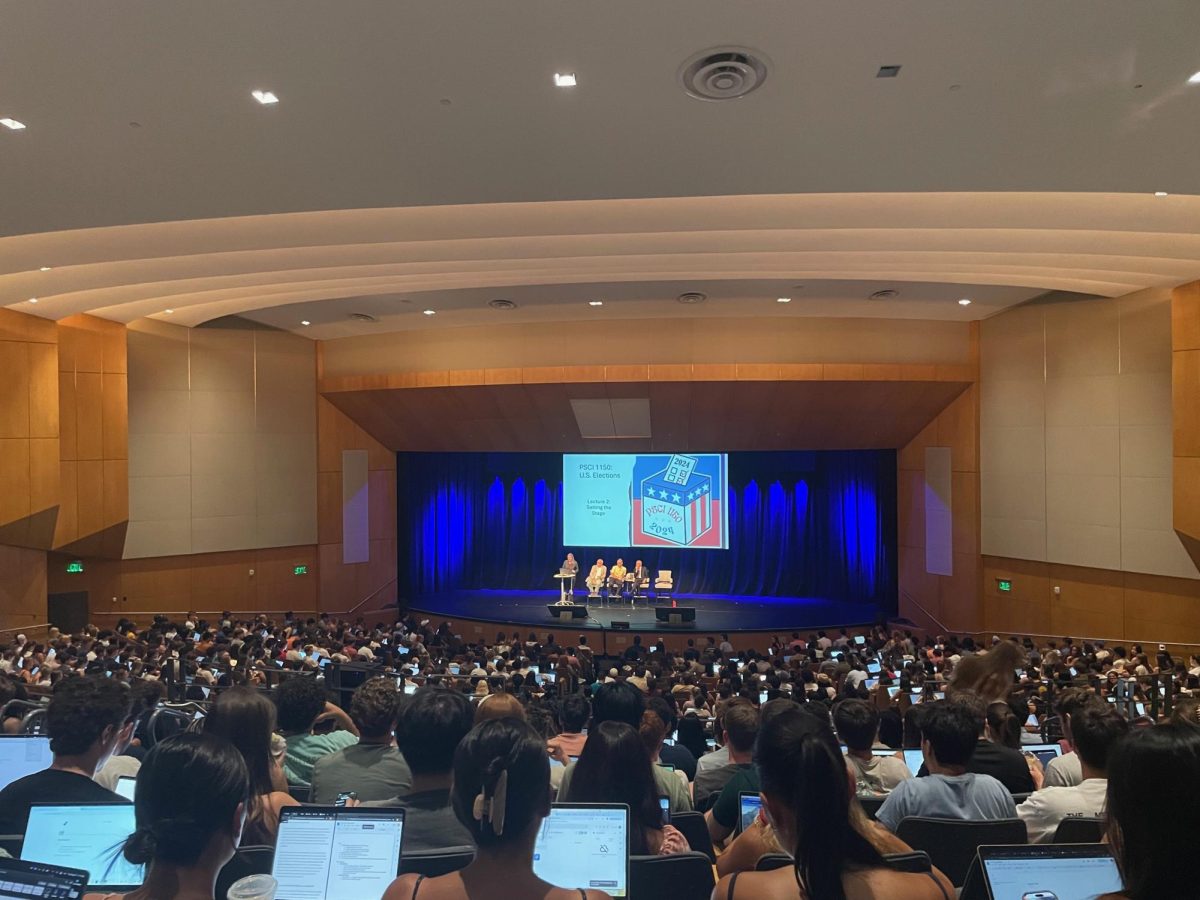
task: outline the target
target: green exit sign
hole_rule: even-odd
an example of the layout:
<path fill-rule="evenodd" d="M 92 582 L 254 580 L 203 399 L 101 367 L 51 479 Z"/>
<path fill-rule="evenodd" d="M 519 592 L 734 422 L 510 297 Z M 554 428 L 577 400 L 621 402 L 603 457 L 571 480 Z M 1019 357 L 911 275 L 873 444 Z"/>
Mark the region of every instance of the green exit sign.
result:
<path fill-rule="evenodd" d="M 295 576 L 305 575 L 308 573 L 308 567 L 305 565 L 294 566 L 293 573 Z"/>
<path fill-rule="evenodd" d="M 998 590 L 1002 592 L 1010 592 L 1012 589 L 1012 584 L 1011 580 L 999 579 L 997 581 Z"/>
<path fill-rule="evenodd" d="M 84 572 L 84 565 L 82 561 L 76 560 L 68 563 L 65 570 L 68 574 L 78 574 Z"/>

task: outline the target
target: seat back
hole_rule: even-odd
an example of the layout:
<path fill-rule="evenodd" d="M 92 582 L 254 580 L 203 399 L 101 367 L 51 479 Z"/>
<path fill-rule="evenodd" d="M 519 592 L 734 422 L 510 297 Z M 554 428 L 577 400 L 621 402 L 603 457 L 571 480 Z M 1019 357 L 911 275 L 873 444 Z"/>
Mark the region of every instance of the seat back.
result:
<path fill-rule="evenodd" d="M 244 846 L 239 848 L 233 857 L 219 872 L 214 892 L 215 900 L 226 900 L 228 889 L 241 878 L 259 874 L 271 874 L 275 849 L 269 846 Z"/>
<path fill-rule="evenodd" d="M 875 820 L 878 811 L 886 799 L 886 796 L 880 797 L 872 797 L 862 796 L 857 798 L 861 806 L 866 814 L 871 820 Z"/>
<path fill-rule="evenodd" d="M 146 739 L 145 746 L 149 749 L 167 738 L 188 730 L 191 726 L 193 721 L 191 714 L 178 709 L 159 707 L 150 716 L 146 723 L 145 732 Z"/>
<path fill-rule="evenodd" d="M 1105 823 L 1101 818 L 1087 817 L 1085 818 L 1067 818 L 1062 820 L 1056 830 L 1053 839 L 1054 844 L 1100 843 L 1103 839 L 1105 828 Z"/>
<path fill-rule="evenodd" d="M 311 786 L 294 784 L 288 783 L 288 794 L 299 803 L 309 803 L 311 799 Z"/>
<path fill-rule="evenodd" d="M 24 834 L 6 834 L 0 836 L 0 849 L 6 852 L 13 858 L 20 858 L 20 855 L 24 838 Z"/>
<path fill-rule="evenodd" d="M 932 868 L 932 863 L 928 854 L 923 851 L 911 851 L 913 852 L 884 854 L 884 858 L 890 863 L 893 868 L 899 871 L 909 873 L 921 873 L 930 872 Z"/>
<path fill-rule="evenodd" d="M 715 852 L 705 819 L 702 813 L 694 811 L 672 813 L 671 824 L 685 837 L 692 851 L 703 853 L 715 864 Z"/>
<path fill-rule="evenodd" d="M 760 856 L 755 865 L 755 871 L 771 871 L 782 868 L 791 866 L 793 863 L 793 859 L 790 855 L 783 853 L 770 853 Z"/>
<path fill-rule="evenodd" d="M 1028 840 L 1025 823 L 1019 819 L 989 820 L 968 820 L 909 817 L 902 820 L 896 830 L 897 836 L 915 850 L 925 850 L 934 865 L 944 873 L 956 887 L 962 887 L 978 847 L 983 844 L 998 845 L 1023 844 Z"/>
<path fill-rule="evenodd" d="M 690 852 L 665 856 L 631 856 L 630 861 L 630 900 L 660 900 L 668 897 L 672 900 L 709 900 L 715 885 L 712 861 L 702 853 Z"/>
<path fill-rule="evenodd" d="M 460 870 L 472 862 L 475 855 L 475 847 L 465 846 L 449 847 L 431 851 L 419 851 L 401 854 L 400 869 L 401 874 L 414 873 L 428 877 L 436 877 Z"/>

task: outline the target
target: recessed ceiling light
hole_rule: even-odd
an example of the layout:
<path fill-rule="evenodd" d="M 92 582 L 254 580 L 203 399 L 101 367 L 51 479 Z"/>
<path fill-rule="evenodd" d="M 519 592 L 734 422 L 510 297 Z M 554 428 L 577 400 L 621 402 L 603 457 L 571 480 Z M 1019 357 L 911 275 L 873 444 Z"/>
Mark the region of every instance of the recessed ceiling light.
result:
<path fill-rule="evenodd" d="M 173 314 L 174 313 L 174 309 L 169 308 L 164 310 L 164 314 L 169 315 Z"/>
<path fill-rule="evenodd" d="M 958 304 L 962 306 L 968 306 L 972 304 L 972 300 L 968 298 L 963 298 L 958 300 Z"/>
<path fill-rule="evenodd" d="M 1154 194 L 1155 197 L 1165 197 L 1169 196 L 1168 192 L 1164 191 L 1156 191 Z"/>
<path fill-rule="evenodd" d="M 41 272 L 45 272 L 50 271 L 52 267 L 47 266 L 43 266 L 39 268 Z"/>
<path fill-rule="evenodd" d="M 252 95 L 260 104 L 265 105 L 275 104 L 279 102 L 279 98 L 272 91 L 266 90 L 253 90 Z"/>
<path fill-rule="evenodd" d="M 38 298 L 36 297 L 32 297 L 28 299 L 28 302 L 34 304 L 38 303 Z"/>
<path fill-rule="evenodd" d="M 301 320 L 300 324 L 303 326 L 310 326 L 311 322 L 308 320 Z"/>
<path fill-rule="evenodd" d="M 592 307 L 599 307 L 603 305 L 603 300 L 592 300 L 588 301 L 588 305 Z"/>
<path fill-rule="evenodd" d="M 22 130 L 26 128 L 25 124 L 15 119 L 5 117 L 7 118 L 0 118 L 0 124 L 12 130 Z"/>
<path fill-rule="evenodd" d="M 576 74 L 572 73 L 554 73 L 554 84 L 558 87 L 575 87 L 577 84 Z"/>
<path fill-rule="evenodd" d="M 1190 84 L 1200 84 L 1200 71 L 1198 71 L 1189 77 L 1188 82 Z"/>
<path fill-rule="evenodd" d="M 790 303 L 792 298 L 788 297 L 778 297 L 776 302 L 783 304 Z"/>
<path fill-rule="evenodd" d="M 436 310 L 430 309 L 423 310 L 423 314 L 427 316 L 432 316 L 436 314 Z"/>

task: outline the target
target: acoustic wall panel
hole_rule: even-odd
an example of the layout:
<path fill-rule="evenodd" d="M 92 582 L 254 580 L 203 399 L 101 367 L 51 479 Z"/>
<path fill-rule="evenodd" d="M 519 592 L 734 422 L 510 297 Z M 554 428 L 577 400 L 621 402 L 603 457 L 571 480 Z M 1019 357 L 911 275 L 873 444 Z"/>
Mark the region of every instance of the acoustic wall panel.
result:
<path fill-rule="evenodd" d="M 368 452 L 364 450 L 343 450 L 342 455 L 342 523 L 343 529 L 342 564 L 364 563 L 370 560 L 370 512 L 368 466 Z"/>
<path fill-rule="evenodd" d="M 931 574 L 949 576 L 953 574 L 953 538 L 952 493 L 952 456 L 950 447 L 927 447 L 925 451 L 925 482 L 924 486 L 925 504 L 925 545 L 926 571 Z"/>

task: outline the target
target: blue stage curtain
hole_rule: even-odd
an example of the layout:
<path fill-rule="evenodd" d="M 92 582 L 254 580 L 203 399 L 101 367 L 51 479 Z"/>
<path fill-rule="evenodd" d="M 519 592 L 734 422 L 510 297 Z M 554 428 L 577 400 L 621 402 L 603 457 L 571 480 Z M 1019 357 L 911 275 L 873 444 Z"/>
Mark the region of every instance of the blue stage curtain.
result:
<path fill-rule="evenodd" d="M 401 585 L 409 599 L 462 589 L 553 590 L 557 586 L 552 577 L 568 549 L 574 552 L 584 574 L 598 556 L 610 565 L 619 555 L 630 568 L 639 556 L 652 570 L 671 569 L 680 593 L 773 597 L 812 597 L 874 604 L 894 609 L 896 586 L 896 461 L 894 451 L 737 452 L 729 455 L 729 550 L 563 547 L 561 460 L 560 454 L 398 454 L 398 527 Z"/>

